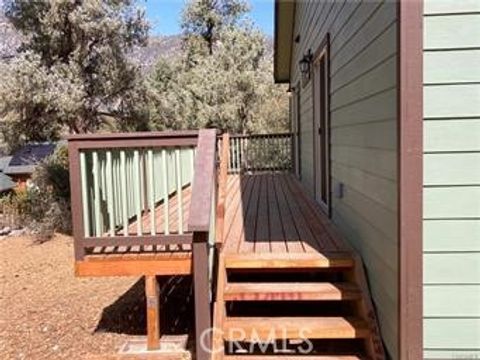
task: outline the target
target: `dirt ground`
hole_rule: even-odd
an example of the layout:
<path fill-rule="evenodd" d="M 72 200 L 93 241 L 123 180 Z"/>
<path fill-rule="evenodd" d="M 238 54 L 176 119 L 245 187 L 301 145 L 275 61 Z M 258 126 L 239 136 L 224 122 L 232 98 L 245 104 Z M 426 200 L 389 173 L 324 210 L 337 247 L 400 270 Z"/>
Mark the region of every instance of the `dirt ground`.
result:
<path fill-rule="evenodd" d="M 37 359 L 83 359 L 93 355 L 116 353 L 126 340 L 145 336 L 145 304 L 143 279 L 135 278 L 75 278 L 73 271 L 73 243 L 70 237 L 58 235 L 53 239 L 42 244 L 38 244 L 28 237 L 7 238 L 0 240 L 0 359 Z M 167 333 L 184 333 L 192 325 L 188 322 L 176 319 L 162 327 Z M 176 299 L 169 289 L 170 294 L 167 306 L 189 307 L 183 303 L 189 294 L 184 292 Z M 164 279 L 163 284 L 185 282 L 189 279 Z"/>

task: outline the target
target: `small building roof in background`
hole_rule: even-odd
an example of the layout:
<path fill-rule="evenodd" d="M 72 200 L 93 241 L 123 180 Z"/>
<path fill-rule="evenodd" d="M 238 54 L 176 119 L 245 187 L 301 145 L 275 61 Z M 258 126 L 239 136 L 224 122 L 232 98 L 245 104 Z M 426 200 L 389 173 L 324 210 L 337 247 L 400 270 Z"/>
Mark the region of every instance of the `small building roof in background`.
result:
<path fill-rule="evenodd" d="M 16 185 L 16 184 L 8 175 L 4 175 L 6 174 L 0 172 L 0 193 L 3 192 L 13 189 Z"/>
<path fill-rule="evenodd" d="M 7 166 L 4 167 L 2 171 L 6 174 L 29 174 L 33 172 L 36 165 L 48 156 L 52 154 L 55 150 L 56 144 L 52 143 L 42 143 L 40 144 L 28 144 L 24 146 L 15 152 L 12 156 Z"/>
<path fill-rule="evenodd" d="M 3 172 L 4 170 L 9 164 L 12 158 L 12 156 L 4 156 L 0 157 L 0 171 Z"/>

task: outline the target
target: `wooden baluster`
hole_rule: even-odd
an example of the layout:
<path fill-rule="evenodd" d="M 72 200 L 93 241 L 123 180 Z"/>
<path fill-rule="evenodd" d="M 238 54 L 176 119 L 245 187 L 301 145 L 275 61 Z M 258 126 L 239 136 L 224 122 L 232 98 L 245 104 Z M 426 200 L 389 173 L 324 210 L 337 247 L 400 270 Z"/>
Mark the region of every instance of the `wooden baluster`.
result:
<path fill-rule="evenodd" d="M 237 138 L 236 140 L 237 156 L 237 161 L 239 172 L 241 173 L 243 169 L 242 168 L 241 158 L 240 147 L 240 142 L 241 138 Z"/>
<path fill-rule="evenodd" d="M 164 149 L 162 149 L 162 175 L 163 185 L 164 219 L 164 231 L 165 235 L 169 235 L 169 193 L 168 188 L 169 184 L 168 183 L 167 160 L 167 151 Z"/>
<path fill-rule="evenodd" d="M 124 236 L 128 236 L 129 229 L 128 228 L 128 205 L 127 182 L 127 176 L 126 159 L 126 155 L 124 149 L 120 153 L 120 161 L 121 183 L 121 190 L 122 206 L 123 232 Z"/>
<path fill-rule="evenodd" d="M 111 151 L 107 149 L 106 156 L 106 193 L 108 216 L 109 224 L 109 230 L 110 236 L 115 236 L 114 208 L 113 185 L 113 174 L 112 155 Z"/>
<path fill-rule="evenodd" d="M 94 222 L 95 236 L 101 236 L 102 231 L 101 230 L 101 213 L 100 190 L 100 173 L 99 175 L 100 170 L 97 151 L 92 151 L 93 168 L 93 172 L 94 194 Z"/>
<path fill-rule="evenodd" d="M 140 236 L 142 235 L 142 203 L 141 199 L 142 195 L 142 186 L 140 166 L 140 159 L 139 150 L 134 150 L 134 178 L 133 176 L 134 184 L 135 201 L 136 215 L 137 235 Z"/>
<path fill-rule="evenodd" d="M 178 223 L 178 230 L 179 234 L 183 234 L 183 205 L 182 182 L 181 159 L 181 153 L 178 147 L 175 151 L 175 167 L 176 183 L 177 201 Z"/>
<path fill-rule="evenodd" d="M 148 177 L 149 201 L 150 223 L 150 231 L 151 235 L 156 235 L 156 226 L 155 205 L 155 201 L 156 195 L 155 197 L 154 170 L 154 159 L 153 150 L 149 148 L 148 153 Z"/>
<path fill-rule="evenodd" d="M 235 172 L 239 172 L 238 159 L 238 155 L 237 148 L 236 143 L 237 145 L 238 138 L 235 138 L 233 142 L 234 149 L 235 163 Z"/>
<path fill-rule="evenodd" d="M 81 181 L 82 203 L 83 218 L 84 230 L 84 236 L 87 237 L 91 236 L 90 227 L 89 201 L 88 190 L 87 176 L 86 155 L 84 152 L 80 152 L 80 163 Z"/>

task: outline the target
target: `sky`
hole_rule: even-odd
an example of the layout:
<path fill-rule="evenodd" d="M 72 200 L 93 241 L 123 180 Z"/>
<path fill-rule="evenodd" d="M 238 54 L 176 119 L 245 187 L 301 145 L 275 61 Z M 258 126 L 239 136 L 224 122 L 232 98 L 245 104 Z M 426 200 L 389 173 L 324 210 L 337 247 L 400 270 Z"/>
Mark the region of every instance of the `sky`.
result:
<path fill-rule="evenodd" d="M 180 16 L 185 0 L 141 0 L 137 2 L 146 9 L 146 13 L 152 27 L 150 32 L 155 35 L 170 35 L 180 33 Z M 251 10 L 250 16 L 259 28 L 266 34 L 272 36 L 273 34 L 273 22 L 274 0 L 250 0 Z"/>

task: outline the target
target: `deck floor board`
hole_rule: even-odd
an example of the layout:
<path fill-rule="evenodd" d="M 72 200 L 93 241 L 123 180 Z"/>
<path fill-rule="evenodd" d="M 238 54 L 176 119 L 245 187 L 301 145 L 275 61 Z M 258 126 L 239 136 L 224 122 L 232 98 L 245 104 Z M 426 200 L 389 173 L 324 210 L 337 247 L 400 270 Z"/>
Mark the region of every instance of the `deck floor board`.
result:
<path fill-rule="evenodd" d="M 279 257 L 293 257 L 297 254 L 344 252 L 348 252 L 346 246 L 332 234 L 331 230 L 327 228 L 328 218 L 319 208 L 305 193 L 298 182 L 291 174 L 263 174 L 243 175 L 233 174 L 228 176 L 228 195 L 226 199 L 226 204 L 224 241 L 224 252 L 225 256 L 247 255 L 278 254 Z"/>
<path fill-rule="evenodd" d="M 87 258 L 96 260 L 103 259 L 121 258 L 124 260 L 129 260 L 136 259 L 140 256 L 151 254 L 157 254 L 159 259 L 167 259 L 178 255 L 182 258 L 191 252 L 191 244 L 180 244 L 176 245 L 168 244 L 162 244 L 158 245 L 143 245 L 121 246 L 97 246 L 87 250 Z M 187 229 L 191 196 L 191 186 L 186 186 L 182 192 L 182 208 L 181 206 L 183 229 L 179 228 L 179 198 L 175 193 L 168 199 L 168 211 L 169 217 L 168 226 L 169 234 L 176 234 L 187 233 Z M 161 202 L 155 208 L 155 234 L 161 235 L 165 233 L 166 228 L 164 219 L 165 203 Z M 144 210 L 141 217 L 142 223 L 142 235 L 152 235 L 151 220 L 151 214 L 149 210 Z M 137 222 L 134 218 L 128 225 L 128 236 L 133 237 L 137 236 Z M 123 228 L 118 228 L 115 233 L 116 236 L 125 236 Z M 108 232 L 103 236 L 108 240 L 109 234 Z"/>

